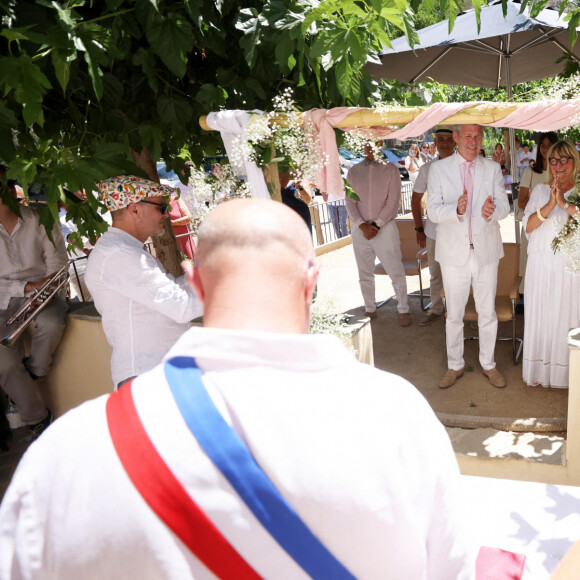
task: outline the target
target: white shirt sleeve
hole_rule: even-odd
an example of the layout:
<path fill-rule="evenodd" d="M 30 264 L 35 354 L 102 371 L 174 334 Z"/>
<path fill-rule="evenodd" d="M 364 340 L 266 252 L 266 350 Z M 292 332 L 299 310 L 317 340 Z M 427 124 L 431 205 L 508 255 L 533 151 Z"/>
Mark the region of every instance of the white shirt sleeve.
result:
<path fill-rule="evenodd" d="M 203 306 L 191 288 L 177 282 L 182 279 L 174 280 L 167 275 L 154 257 L 144 251 L 136 261 L 134 253 L 130 252 L 119 251 L 108 258 L 115 261 L 115 267 L 103 267 L 107 274 L 105 283 L 117 292 L 167 316 L 178 323 L 185 323 L 203 314 Z"/>

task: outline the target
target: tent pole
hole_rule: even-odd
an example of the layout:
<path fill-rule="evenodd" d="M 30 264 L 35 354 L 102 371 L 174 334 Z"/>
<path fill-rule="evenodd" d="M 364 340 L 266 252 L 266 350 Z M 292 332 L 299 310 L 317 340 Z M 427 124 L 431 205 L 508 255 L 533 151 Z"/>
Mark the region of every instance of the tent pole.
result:
<path fill-rule="evenodd" d="M 508 128 L 509 134 L 509 141 L 510 157 L 511 161 L 510 166 L 512 178 L 512 183 L 518 183 L 518 172 L 515 145 L 515 131 L 512 127 Z M 507 97 L 508 101 L 512 101 L 513 96 L 512 91 L 510 67 L 509 39 L 505 57 L 506 69 L 506 75 Z M 513 201 L 514 211 L 515 237 L 516 243 L 520 243 L 520 231 L 519 222 L 515 219 L 516 213 L 516 200 Z"/>

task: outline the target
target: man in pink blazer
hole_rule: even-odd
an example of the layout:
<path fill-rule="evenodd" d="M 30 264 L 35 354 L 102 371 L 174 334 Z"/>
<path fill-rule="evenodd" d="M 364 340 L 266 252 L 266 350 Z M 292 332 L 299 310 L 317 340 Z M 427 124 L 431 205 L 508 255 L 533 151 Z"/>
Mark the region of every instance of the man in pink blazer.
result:
<path fill-rule="evenodd" d="M 436 260 L 441 264 L 447 307 L 446 336 L 448 370 L 439 383 L 440 388 L 450 388 L 463 373 L 465 363 L 463 357 L 463 318 L 471 285 L 478 315 L 480 345 L 479 360 L 484 373 L 494 387 L 505 387 L 505 380 L 495 366 L 494 353 L 497 331 L 497 319 L 495 308 L 498 263 L 504 254 L 498 221 L 509 215 L 509 205 L 500 166 L 492 161 L 479 156 L 483 138 L 482 127 L 478 125 L 462 125 L 454 127 L 454 138 L 457 144 L 457 150 L 455 154 L 434 164 L 429 175 L 427 209 L 428 216 L 437 226 Z"/>

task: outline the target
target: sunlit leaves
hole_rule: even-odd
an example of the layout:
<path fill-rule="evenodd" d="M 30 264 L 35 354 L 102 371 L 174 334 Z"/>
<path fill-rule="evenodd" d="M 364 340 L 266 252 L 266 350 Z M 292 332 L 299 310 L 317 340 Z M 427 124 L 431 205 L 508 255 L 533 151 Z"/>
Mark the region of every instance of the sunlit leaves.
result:
<path fill-rule="evenodd" d="M 43 119 L 41 105 L 44 95 L 51 85 L 47 78 L 29 56 L 24 55 L 20 57 L 0 57 L 0 85 L 7 91 L 14 91 L 15 100 L 23 105 L 22 114 L 26 126 L 36 123 L 43 124 Z"/>

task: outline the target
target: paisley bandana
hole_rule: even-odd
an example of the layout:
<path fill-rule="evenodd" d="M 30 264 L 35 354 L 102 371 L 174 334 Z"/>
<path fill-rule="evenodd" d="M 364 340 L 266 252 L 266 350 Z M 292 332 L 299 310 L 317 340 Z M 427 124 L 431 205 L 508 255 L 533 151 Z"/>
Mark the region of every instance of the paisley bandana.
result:
<path fill-rule="evenodd" d="M 169 196 L 175 193 L 174 188 L 145 179 L 134 176 L 117 176 L 106 180 L 98 184 L 101 196 L 103 202 L 110 211 L 115 211 L 126 207 L 132 203 L 135 203 L 146 197 Z"/>

